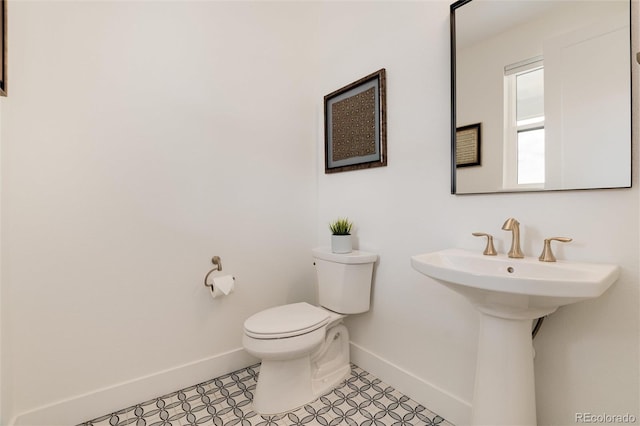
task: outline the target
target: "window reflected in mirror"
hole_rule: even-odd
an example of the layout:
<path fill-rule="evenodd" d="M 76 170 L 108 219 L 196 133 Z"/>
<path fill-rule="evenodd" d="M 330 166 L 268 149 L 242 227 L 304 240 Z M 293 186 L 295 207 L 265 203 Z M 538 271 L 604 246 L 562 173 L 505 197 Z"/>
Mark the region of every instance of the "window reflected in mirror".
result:
<path fill-rule="evenodd" d="M 545 178 L 545 162 L 544 117 L 544 74 L 543 61 L 539 58 L 533 58 L 522 63 L 514 64 L 505 67 L 505 94 L 504 115 L 505 119 L 504 148 L 505 155 L 504 164 L 513 166 L 505 168 L 503 187 L 518 190 L 526 188 L 544 188 Z"/>

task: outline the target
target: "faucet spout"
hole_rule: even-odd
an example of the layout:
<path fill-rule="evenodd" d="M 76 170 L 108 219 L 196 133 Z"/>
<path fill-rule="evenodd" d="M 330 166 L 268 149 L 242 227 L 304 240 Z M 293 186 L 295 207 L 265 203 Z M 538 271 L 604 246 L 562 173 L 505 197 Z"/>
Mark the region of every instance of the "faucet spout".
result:
<path fill-rule="evenodd" d="M 503 223 L 502 229 L 512 231 L 512 242 L 511 247 L 508 253 L 508 258 L 524 258 L 524 255 L 521 250 L 520 245 L 520 232 L 519 227 L 520 223 L 514 218 L 509 218 Z"/>

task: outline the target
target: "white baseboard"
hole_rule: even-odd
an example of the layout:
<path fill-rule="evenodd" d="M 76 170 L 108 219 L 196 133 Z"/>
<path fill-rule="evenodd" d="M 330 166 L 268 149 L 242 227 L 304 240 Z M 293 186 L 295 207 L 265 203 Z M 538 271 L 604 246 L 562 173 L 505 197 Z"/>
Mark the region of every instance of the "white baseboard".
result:
<path fill-rule="evenodd" d="M 20 414 L 13 418 L 8 426 L 66 426 L 80 423 L 133 405 L 243 368 L 259 361 L 240 348 L 234 350 L 121 383 L 52 403 Z M 471 411 L 471 404 L 424 380 L 352 342 L 350 346 L 352 362 L 441 416 L 455 425 L 464 425 L 469 423 Z"/>
<path fill-rule="evenodd" d="M 46 405 L 20 414 L 13 418 L 8 426 L 60 426 L 77 424 L 133 405 L 160 396 L 197 384 L 246 367 L 259 361 L 240 348 L 234 350 L 121 383 Z"/>
<path fill-rule="evenodd" d="M 350 353 L 352 362 L 427 408 L 433 411 L 455 425 L 466 425 L 470 423 L 471 413 L 471 403 L 464 400 L 418 377 L 385 359 L 380 357 L 358 345 L 351 342 Z"/>

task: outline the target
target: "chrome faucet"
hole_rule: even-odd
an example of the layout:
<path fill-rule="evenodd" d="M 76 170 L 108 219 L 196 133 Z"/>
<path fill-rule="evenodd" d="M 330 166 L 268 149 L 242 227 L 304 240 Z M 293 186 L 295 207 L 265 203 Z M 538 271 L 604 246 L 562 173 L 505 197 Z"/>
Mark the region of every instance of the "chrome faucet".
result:
<path fill-rule="evenodd" d="M 520 245 L 520 236 L 519 223 L 516 219 L 512 218 L 508 218 L 505 222 L 502 227 L 503 230 L 508 230 L 512 231 L 512 242 L 511 247 L 508 253 L 508 258 L 524 258 L 524 255 L 521 250 Z"/>

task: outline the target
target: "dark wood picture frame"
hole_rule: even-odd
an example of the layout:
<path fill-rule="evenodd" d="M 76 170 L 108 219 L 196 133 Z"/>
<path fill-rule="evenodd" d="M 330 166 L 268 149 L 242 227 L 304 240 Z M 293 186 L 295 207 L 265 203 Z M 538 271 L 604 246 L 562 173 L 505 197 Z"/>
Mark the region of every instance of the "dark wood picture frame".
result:
<path fill-rule="evenodd" d="M 0 96 L 7 96 L 7 0 L 0 0 L 0 38 Z"/>
<path fill-rule="evenodd" d="M 481 122 L 456 128 L 456 139 L 455 144 L 456 150 L 455 155 L 457 168 L 481 165 Z"/>
<path fill-rule="evenodd" d="M 386 86 L 385 69 L 381 69 L 325 96 L 324 101 L 325 159 L 325 173 L 331 173 L 387 166 L 386 115 Z"/>

